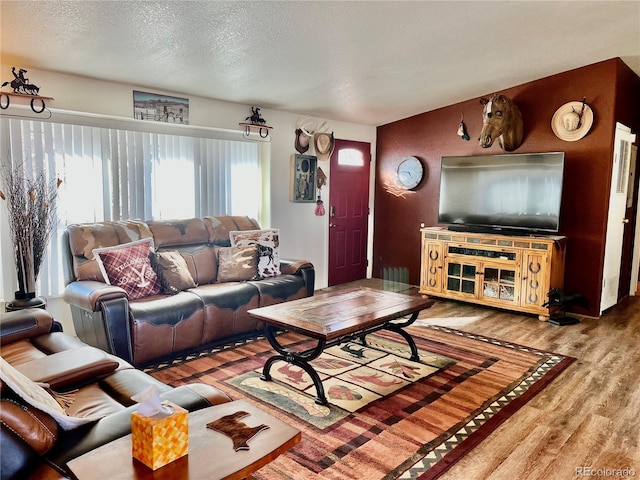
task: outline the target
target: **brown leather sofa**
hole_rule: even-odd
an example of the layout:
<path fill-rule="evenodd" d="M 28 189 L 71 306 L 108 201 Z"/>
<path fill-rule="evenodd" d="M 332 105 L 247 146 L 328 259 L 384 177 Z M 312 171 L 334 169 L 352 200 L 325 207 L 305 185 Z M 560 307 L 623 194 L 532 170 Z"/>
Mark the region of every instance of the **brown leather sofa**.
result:
<path fill-rule="evenodd" d="M 219 250 L 230 245 L 229 232 L 261 229 L 256 221 L 248 217 L 222 216 L 170 221 L 130 221 L 72 225 L 67 228 L 65 244 L 69 246 L 66 263 L 67 285 L 64 295 L 65 301 L 70 304 L 76 333 L 80 339 L 139 366 L 210 346 L 256 335 L 263 330 L 263 324 L 247 314 L 249 309 L 313 295 L 315 274 L 313 265 L 307 261 L 280 260 L 281 275 L 246 281 L 220 281 L 216 276 Z M 127 243 L 152 236 L 156 252 L 177 252 L 185 259 L 197 286 L 171 294 L 158 294 L 131 300 L 122 288 L 106 284 L 92 254 L 93 249 Z"/>
<path fill-rule="evenodd" d="M 48 383 L 56 393 L 67 393 L 66 413 L 74 417 L 103 417 L 99 420 L 71 430 L 63 430 L 50 415 L 36 409 L 16 395 L 6 384 L 0 382 L 0 428 L 1 476 L 2 480 L 25 479 L 49 479 L 74 478 L 68 469 L 67 462 L 93 449 L 130 433 L 130 415 L 138 407 L 130 397 L 153 384 L 157 387 L 163 400 L 168 400 L 191 411 L 231 401 L 227 395 L 211 386 L 202 384 L 193 384 L 172 388 L 158 381 L 119 358 L 83 343 L 76 338 L 62 332 L 60 326 L 46 310 L 29 309 L 0 315 L 0 340 L 2 358 L 12 366 L 33 380 Z"/>

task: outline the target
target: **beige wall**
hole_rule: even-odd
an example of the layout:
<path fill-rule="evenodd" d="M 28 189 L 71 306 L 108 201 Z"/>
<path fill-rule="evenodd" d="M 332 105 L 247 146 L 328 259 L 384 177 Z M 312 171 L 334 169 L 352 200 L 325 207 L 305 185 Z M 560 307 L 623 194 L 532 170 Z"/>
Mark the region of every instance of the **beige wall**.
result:
<path fill-rule="evenodd" d="M 262 151 L 268 166 L 268 208 L 263 226 L 281 229 L 281 258 L 302 258 L 310 260 L 316 266 L 316 288 L 327 286 L 327 272 L 328 224 L 327 217 L 314 216 L 315 204 L 294 204 L 289 201 L 289 159 L 294 152 L 294 132 L 297 122 L 306 116 L 293 113 L 263 108 L 260 112 L 272 128 L 270 142 L 265 143 Z M 48 105 L 54 112 L 51 120 L 55 121 L 55 110 L 61 110 L 130 118 L 133 112 L 132 91 L 137 90 L 190 98 L 190 125 L 233 130 L 240 130 L 239 123 L 251 114 L 250 105 L 242 105 L 199 97 L 190 96 L 181 92 L 158 91 L 144 86 L 120 84 L 82 77 L 43 71 L 23 66 L 28 69 L 31 81 L 41 87 L 41 95 L 55 98 Z M 372 143 L 372 153 L 376 148 L 376 127 L 327 120 L 329 128 L 334 131 L 336 138 Z M 63 315 L 65 311 L 64 304 L 59 307 L 54 299 L 49 302 L 52 309 Z M 10 65 L 1 65 L 2 78 L 11 78 Z M 328 176 L 331 176 L 327 162 L 320 165 Z M 322 192 L 325 202 L 329 197 L 328 185 Z M 372 186 L 375 169 L 375 154 L 371 168 Z M 72 326 L 65 317 L 65 330 Z M 373 213 L 373 186 L 370 206 Z M 326 119 L 312 118 L 318 124 Z M 374 227 L 370 224 L 370 238 Z M 370 239 L 369 245 L 369 256 L 372 250 Z M 307 154 L 313 154 L 312 146 Z"/>

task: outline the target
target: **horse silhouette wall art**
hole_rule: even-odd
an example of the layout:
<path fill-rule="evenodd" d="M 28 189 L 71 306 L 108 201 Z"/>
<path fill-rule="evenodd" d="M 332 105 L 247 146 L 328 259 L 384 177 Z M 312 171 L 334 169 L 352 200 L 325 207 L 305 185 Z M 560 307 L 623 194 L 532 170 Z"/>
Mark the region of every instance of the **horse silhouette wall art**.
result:
<path fill-rule="evenodd" d="M 492 146 L 493 142 L 497 139 L 500 147 L 504 150 L 508 152 L 515 150 L 521 145 L 523 138 L 523 122 L 521 112 L 512 100 L 504 95 L 500 94 L 496 94 L 489 99 L 481 98 L 480 103 L 484 105 L 482 116 L 483 120 L 483 126 L 479 140 L 480 146 L 484 148 L 488 148 Z"/>

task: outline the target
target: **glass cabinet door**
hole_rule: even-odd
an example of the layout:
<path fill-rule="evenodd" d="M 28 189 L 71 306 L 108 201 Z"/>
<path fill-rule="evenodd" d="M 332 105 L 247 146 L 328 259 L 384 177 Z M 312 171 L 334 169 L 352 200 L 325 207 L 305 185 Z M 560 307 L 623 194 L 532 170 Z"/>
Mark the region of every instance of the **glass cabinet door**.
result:
<path fill-rule="evenodd" d="M 482 292 L 483 298 L 488 298 L 511 302 L 516 302 L 516 274 L 515 270 L 492 267 L 485 267 Z"/>
<path fill-rule="evenodd" d="M 470 263 L 451 262 L 447 264 L 447 268 L 446 289 L 450 292 L 457 292 L 468 295 L 475 296 L 476 294 L 476 286 L 478 266 L 479 265 Z"/>

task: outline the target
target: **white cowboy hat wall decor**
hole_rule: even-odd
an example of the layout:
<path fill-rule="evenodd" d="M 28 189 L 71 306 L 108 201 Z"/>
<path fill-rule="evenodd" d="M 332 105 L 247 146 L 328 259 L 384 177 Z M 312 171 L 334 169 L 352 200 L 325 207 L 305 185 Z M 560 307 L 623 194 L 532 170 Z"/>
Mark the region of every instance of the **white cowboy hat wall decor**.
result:
<path fill-rule="evenodd" d="M 311 138 L 314 136 L 314 132 L 317 130 L 315 124 L 310 117 L 307 117 L 296 122 L 296 126 L 294 144 L 294 148 L 298 153 L 303 154 L 307 152 L 309 148 Z M 322 127 L 327 123 L 323 122 Z"/>
<path fill-rule="evenodd" d="M 335 141 L 334 137 L 333 132 L 329 133 L 314 133 L 314 144 L 317 157 L 319 161 L 324 161 L 329 160 L 333 152 L 335 145 Z"/>
<path fill-rule="evenodd" d="M 504 150 L 508 152 L 515 150 L 522 144 L 523 136 L 523 124 L 522 115 L 519 109 L 511 99 L 501 94 L 495 94 L 489 99 L 481 98 L 480 103 L 484 106 L 482 114 L 483 122 L 483 127 L 480 134 L 479 143 L 482 148 L 488 148 L 492 146 L 493 142 L 497 139 L 500 147 Z"/>
<path fill-rule="evenodd" d="M 593 124 L 594 118 L 593 110 L 586 103 L 586 97 L 582 102 L 576 101 L 569 102 L 563 105 L 554 113 L 551 123 L 551 127 L 555 135 L 560 139 L 564 141 L 576 141 L 582 139 L 590 130 Z"/>

